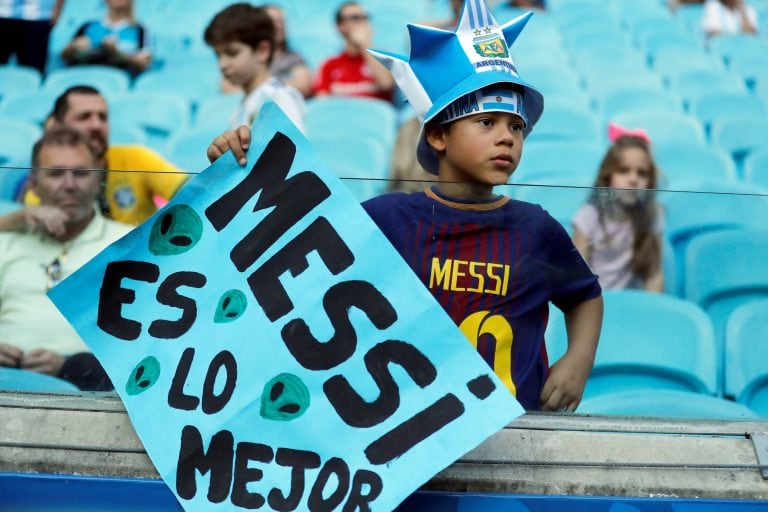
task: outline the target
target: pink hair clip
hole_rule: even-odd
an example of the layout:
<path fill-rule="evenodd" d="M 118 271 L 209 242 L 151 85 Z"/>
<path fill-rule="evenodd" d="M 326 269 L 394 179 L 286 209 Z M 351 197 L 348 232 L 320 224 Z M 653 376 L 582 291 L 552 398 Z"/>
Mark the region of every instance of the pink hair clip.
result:
<path fill-rule="evenodd" d="M 646 131 L 642 128 L 630 129 L 625 128 L 615 123 L 611 122 L 608 125 L 608 138 L 612 143 L 620 137 L 625 136 L 640 138 L 649 144 L 651 144 L 651 140 Z"/>

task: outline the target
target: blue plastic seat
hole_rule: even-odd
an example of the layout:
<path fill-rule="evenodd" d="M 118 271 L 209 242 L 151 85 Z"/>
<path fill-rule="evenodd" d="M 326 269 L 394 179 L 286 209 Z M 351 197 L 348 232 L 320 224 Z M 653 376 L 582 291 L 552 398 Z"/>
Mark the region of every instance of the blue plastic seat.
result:
<path fill-rule="evenodd" d="M 604 146 L 595 142 L 589 143 L 585 141 L 538 141 L 526 143 L 519 165 L 510 181 L 514 183 L 534 183 L 554 177 L 562 180 L 559 185 L 587 186 L 593 184 L 596 170 L 605 152 Z"/>
<path fill-rule="evenodd" d="M 674 112 L 683 112 L 683 106 L 681 98 L 674 94 L 656 87 L 630 86 L 630 87 L 609 91 L 601 98 L 597 99 L 605 124 L 624 112 L 645 111 L 649 109 L 662 110 L 668 110 Z"/>
<path fill-rule="evenodd" d="M 597 118 L 590 109 L 560 103 L 556 105 L 548 105 L 531 134 L 535 133 L 536 140 L 541 141 L 549 140 L 554 141 L 583 141 L 591 143 L 601 138 L 600 124 Z"/>
<path fill-rule="evenodd" d="M 648 110 L 644 112 L 626 112 L 619 114 L 614 118 L 614 122 L 629 128 L 642 128 L 648 133 L 654 144 L 697 143 L 706 143 L 706 136 L 704 127 L 698 118 L 688 114 L 659 110 Z"/>
<path fill-rule="evenodd" d="M 745 158 L 743 165 L 744 180 L 748 183 L 760 186 L 762 188 L 768 190 L 768 148 L 766 149 L 752 153 Z"/>
<path fill-rule="evenodd" d="M 134 81 L 133 91 L 160 92 L 170 93 L 185 98 L 195 106 L 204 99 L 218 95 L 219 91 L 220 74 L 216 68 L 210 69 L 202 69 L 196 66 L 184 66 L 144 72 Z"/>
<path fill-rule="evenodd" d="M 80 392 L 79 388 L 67 381 L 48 375 L 36 372 L 13 368 L 0 367 L 0 389 L 7 390 L 37 392 Z"/>
<path fill-rule="evenodd" d="M 31 163 L 32 147 L 42 134 L 42 129 L 30 122 L 0 116 L 0 167 L 0 194 L 0 199 L 9 200 L 14 200 L 21 180 L 27 175 L 27 169 Z"/>
<path fill-rule="evenodd" d="M 10 117 L 33 122 L 41 127 L 53 108 L 56 95 L 50 92 L 40 91 L 26 92 L 10 93 L 0 101 L 0 115 L 4 117 Z"/>
<path fill-rule="evenodd" d="M 653 150 L 656 162 L 662 173 L 662 188 L 669 188 L 674 190 L 687 189 L 686 184 L 692 182 L 699 182 L 703 180 L 715 182 L 735 182 L 738 178 L 735 164 L 730 154 L 726 151 L 715 146 L 701 143 L 689 142 L 663 143 L 653 144 Z"/>
<path fill-rule="evenodd" d="M 585 203 L 592 190 L 590 187 L 591 183 L 585 183 L 582 187 L 572 186 L 563 186 L 562 182 L 567 180 L 548 176 L 537 180 L 535 185 L 512 185 L 509 191 L 503 192 L 516 199 L 540 205 L 565 228 L 572 235 L 572 219 L 581 206 Z"/>
<path fill-rule="evenodd" d="M 674 74 L 668 76 L 669 82 L 669 89 L 683 98 L 687 110 L 691 104 L 696 102 L 703 96 L 715 93 L 746 93 L 747 89 L 745 83 L 740 78 L 722 70 L 696 70 L 684 71 Z"/>
<path fill-rule="evenodd" d="M 0 65 L 0 99 L 10 93 L 19 92 L 30 92 L 39 88 L 42 80 L 42 76 L 38 70 L 34 68 L 24 66 L 8 65 Z"/>
<path fill-rule="evenodd" d="M 243 99 L 242 95 L 238 94 L 220 94 L 215 96 L 201 100 L 196 109 L 193 124 L 196 127 L 220 127 L 222 131 L 229 128 L 232 115 L 236 108 Z"/>
<path fill-rule="evenodd" d="M 755 230 L 741 229 L 704 233 L 693 238 L 687 247 L 685 262 L 685 292 L 687 297 L 701 306 L 711 318 L 715 329 L 720 365 L 718 372 L 719 382 L 723 383 L 724 373 L 724 344 L 726 320 L 737 307 L 760 298 L 768 298 L 768 267 L 765 263 L 768 259 L 768 230 L 764 229 Z M 763 228 L 767 218 L 763 217 Z"/>
<path fill-rule="evenodd" d="M 757 35 L 740 33 L 738 34 L 722 34 L 717 37 L 713 38 L 709 41 L 709 47 L 711 52 L 719 56 L 726 64 L 730 64 L 733 57 L 737 55 L 741 58 L 746 58 L 759 59 L 768 56 L 768 43 Z"/>
<path fill-rule="evenodd" d="M 704 311 L 693 302 L 668 295 L 637 290 L 606 290 L 603 295 L 605 303 L 604 318 L 593 371 L 588 380 L 584 397 L 588 398 L 617 391 L 641 390 L 652 392 L 663 389 L 713 395 L 718 392 L 716 376 L 717 360 L 712 324 Z M 562 313 L 555 308 L 551 308 L 546 341 L 550 362 L 556 361 L 567 350 L 567 340 Z"/>
<path fill-rule="evenodd" d="M 81 85 L 88 85 L 98 89 L 100 93 L 107 97 L 127 92 L 130 87 L 130 75 L 125 71 L 114 67 L 97 65 L 79 65 L 54 70 L 48 74 L 42 86 L 44 90 L 57 95 L 72 86 Z"/>
<path fill-rule="evenodd" d="M 652 390 L 635 390 L 609 393 L 585 399 L 578 408 L 578 413 L 591 414 L 677 418 L 690 419 L 753 420 L 759 418 L 758 414 L 750 408 L 730 400 L 709 396 L 687 391 L 656 389 Z"/>
<path fill-rule="evenodd" d="M 307 102 L 305 118 L 305 131 L 308 139 L 312 140 L 317 137 L 327 137 L 330 133 L 341 139 L 355 140 L 361 138 L 376 140 L 381 144 L 383 150 L 388 154 L 393 146 L 397 129 L 397 111 L 391 103 L 381 100 L 367 98 L 345 97 L 331 96 L 313 99 Z"/>
<path fill-rule="evenodd" d="M 768 416 L 768 367 L 765 363 L 768 359 L 768 300 L 758 300 L 740 306 L 731 313 L 726 322 L 725 343 L 725 391 L 728 396 L 735 397 L 737 401 L 754 410 L 763 416 Z"/>
<path fill-rule="evenodd" d="M 737 163 L 743 162 L 746 157 L 752 153 L 768 149 L 768 117 L 751 115 L 743 118 L 737 117 L 725 119 L 719 119 L 712 121 L 710 129 L 710 141 L 716 146 L 730 153 Z"/>
<path fill-rule="evenodd" d="M 658 49 L 655 53 L 649 54 L 649 58 L 652 68 L 661 75 L 666 76 L 677 74 L 683 71 L 698 70 L 710 70 L 717 69 L 724 70 L 725 66 L 720 59 L 707 53 L 702 49 L 689 49 L 678 47 L 663 47 Z"/>
<path fill-rule="evenodd" d="M 685 296 L 686 276 L 687 272 L 685 256 L 690 241 L 699 235 L 715 231 L 738 229 L 759 228 L 766 225 L 768 214 L 768 198 L 754 194 L 761 191 L 754 186 L 738 182 L 729 183 L 700 181 L 686 183 L 686 188 L 693 192 L 664 192 L 659 195 L 659 201 L 664 205 L 666 213 L 665 235 L 672 246 L 675 256 L 675 266 L 678 278 L 677 296 Z M 700 276 L 703 280 L 707 276 Z"/>
<path fill-rule="evenodd" d="M 741 119 L 751 117 L 764 118 L 768 112 L 761 100 L 753 95 L 745 93 L 722 93 L 715 92 L 698 97 L 689 104 L 689 111 L 697 116 L 708 128 L 712 122 L 728 119 Z"/>
<path fill-rule="evenodd" d="M 202 127 L 200 128 L 190 128 L 178 132 L 170 138 L 167 144 L 167 149 L 165 153 L 170 161 L 177 165 L 180 169 L 193 174 L 197 174 L 210 166 L 206 153 L 208 147 L 216 136 L 222 134 L 220 129 L 213 127 Z"/>
<path fill-rule="evenodd" d="M 156 92 L 138 91 L 131 94 L 122 96 L 111 101 L 109 107 L 110 123 L 139 127 L 145 133 L 147 144 L 156 149 L 163 149 L 170 138 L 180 130 L 186 129 L 190 125 L 191 113 L 190 101 L 183 97 L 166 92 Z"/>

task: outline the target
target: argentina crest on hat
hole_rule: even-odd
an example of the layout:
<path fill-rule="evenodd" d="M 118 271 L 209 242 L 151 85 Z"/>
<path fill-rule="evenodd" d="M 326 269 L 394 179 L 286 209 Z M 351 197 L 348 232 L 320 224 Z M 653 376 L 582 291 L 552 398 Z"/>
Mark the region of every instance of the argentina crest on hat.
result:
<path fill-rule="evenodd" d="M 418 162 L 430 173 L 437 174 L 438 161 L 436 153 L 426 142 L 423 126 L 455 101 L 463 96 L 493 85 L 515 84 L 522 93 L 522 109 L 526 114 L 525 136 L 529 133 L 543 111 L 543 95 L 520 77 L 510 52 L 510 47 L 519 35 L 533 13 L 529 12 L 499 26 L 483 0 L 465 0 L 457 28 L 451 31 L 408 23 L 410 42 L 410 56 L 404 56 L 384 51 L 368 50 L 389 69 L 398 85 L 414 109 L 422 124 L 417 151 Z"/>

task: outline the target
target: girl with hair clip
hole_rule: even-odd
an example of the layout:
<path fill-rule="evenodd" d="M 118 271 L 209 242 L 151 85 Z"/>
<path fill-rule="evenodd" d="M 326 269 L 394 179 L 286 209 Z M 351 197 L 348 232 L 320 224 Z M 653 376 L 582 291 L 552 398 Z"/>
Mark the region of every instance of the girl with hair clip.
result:
<path fill-rule="evenodd" d="M 574 244 L 599 278 L 599 282 L 604 289 L 638 288 L 661 293 L 664 288 L 661 235 L 663 231 L 663 211 L 655 199 L 655 192 L 659 179 L 659 172 L 651 151 L 651 141 L 643 130 L 627 130 L 615 124 L 609 124 L 609 137 L 611 144 L 600 166 L 593 189 L 587 201 L 573 218 L 573 238 Z"/>

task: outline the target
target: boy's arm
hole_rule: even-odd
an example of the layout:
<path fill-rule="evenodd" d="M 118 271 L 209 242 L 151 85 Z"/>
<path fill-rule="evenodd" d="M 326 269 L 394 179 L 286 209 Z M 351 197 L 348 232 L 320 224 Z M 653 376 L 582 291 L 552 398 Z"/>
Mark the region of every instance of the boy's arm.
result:
<path fill-rule="evenodd" d="M 549 411 L 567 410 L 575 411 L 581 400 L 587 379 L 593 367 L 602 322 L 603 310 L 603 299 L 601 295 L 577 305 L 565 314 L 565 319 L 568 338 L 568 350 L 550 369 L 549 375 L 543 387 L 541 396 L 542 410 Z"/>

